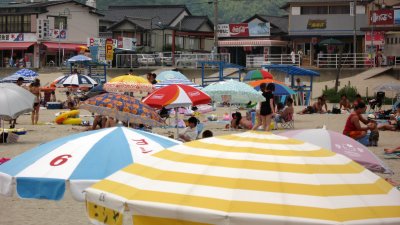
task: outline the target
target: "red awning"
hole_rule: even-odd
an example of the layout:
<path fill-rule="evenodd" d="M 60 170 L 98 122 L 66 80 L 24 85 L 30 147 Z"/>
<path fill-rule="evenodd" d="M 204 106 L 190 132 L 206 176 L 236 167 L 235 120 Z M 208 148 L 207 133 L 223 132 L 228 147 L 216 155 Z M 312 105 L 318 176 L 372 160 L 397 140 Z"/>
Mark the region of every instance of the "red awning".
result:
<path fill-rule="evenodd" d="M 221 47 L 236 47 L 255 46 L 287 46 L 288 42 L 286 41 L 274 40 L 270 40 L 264 39 L 266 40 L 258 39 L 242 39 L 234 40 L 230 39 L 232 40 L 222 40 L 218 41 L 218 46 Z"/>
<path fill-rule="evenodd" d="M 72 50 L 76 51 L 77 48 L 81 46 L 86 46 L 86 44 L 67 43 L 50 42 L 46 42 L 42 43 L 48 48 L 46 49 L 59 49 Z"/>
<path fill-rule="evenodd" d="M 33 42 L 0 42 L 0 50 L 25 50 L 29 47 L 35 43 Z"/>

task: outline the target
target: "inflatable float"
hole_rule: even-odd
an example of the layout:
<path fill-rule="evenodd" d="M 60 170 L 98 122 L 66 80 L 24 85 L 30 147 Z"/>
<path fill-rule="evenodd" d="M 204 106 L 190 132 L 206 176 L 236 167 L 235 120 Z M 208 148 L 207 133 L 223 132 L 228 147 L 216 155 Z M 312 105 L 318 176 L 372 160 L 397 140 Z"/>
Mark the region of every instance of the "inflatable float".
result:
<path fill-rule="evenodd" d="M 7 133 L 14 133 L 19 135 L 23 135 L 27 133 L 27 130 L 24 128 L 14 128 L 10 129 L 4 129 L 4 132 Z M 0 133 L 2 130 L 3 129 L 0 129 Z"/>
<path fill-rule="evenodd" d="M 62 112 L 56 117 L 55 121 L 57 124 L 61 124 L 68 125 L 66 124 L 75 125 L 79 125 L 82 123 L 82 119 L 77 117 L 79 116 L 79 110 L 70 110 L 72 111 Z"/>

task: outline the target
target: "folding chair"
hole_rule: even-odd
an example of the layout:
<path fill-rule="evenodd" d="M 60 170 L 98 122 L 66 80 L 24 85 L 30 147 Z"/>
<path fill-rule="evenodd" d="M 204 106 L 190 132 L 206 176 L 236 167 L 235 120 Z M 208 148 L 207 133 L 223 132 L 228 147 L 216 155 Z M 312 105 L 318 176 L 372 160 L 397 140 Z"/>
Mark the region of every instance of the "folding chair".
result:
<path fill-rule="evenodd" d="M 283 129 L 293 129 L 294 127 L 294 119 L 293 114 L 289 114 L 287 118 L 286 119 L 286 120 L 282 118 L 281 117 L 280 121 L 276 121 L 275 124 L 275 128 L 278 129 L 279 129 L 280 126 Z"/>

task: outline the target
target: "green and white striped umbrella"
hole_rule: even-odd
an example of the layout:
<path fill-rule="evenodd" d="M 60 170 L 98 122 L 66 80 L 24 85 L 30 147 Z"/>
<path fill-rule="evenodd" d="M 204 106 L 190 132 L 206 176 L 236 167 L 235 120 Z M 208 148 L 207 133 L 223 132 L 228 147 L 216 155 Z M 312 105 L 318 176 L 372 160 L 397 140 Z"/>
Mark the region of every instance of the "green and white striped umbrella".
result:
<path fill-rule="evenodd" d="M 213 83 L 202 89 L 202 91 L 206 93 L 211 97 L 213 101 L 218 102 L 226 102 L 226 96 L 229 96 L 230 102 L 236 104 L 243 103 L 247 103 L 250 101 L 254 102 L 258 102 L 265 101 L 265 99 L 261 94 L 248 84 L 234 80 L 230 80 L 226 81 L 222 81 Z"/>

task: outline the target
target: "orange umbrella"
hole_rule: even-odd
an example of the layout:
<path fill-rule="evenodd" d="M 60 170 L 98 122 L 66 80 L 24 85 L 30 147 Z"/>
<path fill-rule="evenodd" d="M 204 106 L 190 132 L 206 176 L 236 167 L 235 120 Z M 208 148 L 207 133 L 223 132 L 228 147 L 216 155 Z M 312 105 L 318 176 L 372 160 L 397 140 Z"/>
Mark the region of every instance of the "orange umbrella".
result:
<path fill-rule="evenodd" d="M 89 51 L 89 48 L 86 46 L 78 46 L 77 48 L 76 46 L 76 51 L 80 52 L 83 51 Z"/>
<path fill-rule="evenodd" d="M 285 83 L 277 80 L 271 79 L 265 79 L 261 80 L 258 80 L 249 82 L 248 84 L 253 87 L 259 86 L 262 83 L 272 83 L 285 85 Z"/>

